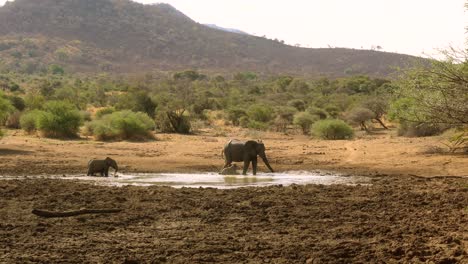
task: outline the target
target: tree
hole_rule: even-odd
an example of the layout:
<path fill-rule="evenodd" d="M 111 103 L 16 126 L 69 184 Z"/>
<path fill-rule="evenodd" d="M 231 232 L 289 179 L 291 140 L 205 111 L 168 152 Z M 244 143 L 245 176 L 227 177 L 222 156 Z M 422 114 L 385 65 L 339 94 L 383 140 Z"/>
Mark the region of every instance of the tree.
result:
<path fill-rule="evenodd" d="M 314 116 L 307 112 L 300 112 L 296 114 L 295 113 L 293 123 L 298 126 L 301 127 L 303 134 L 307 135 L 310 131 L 310 128 L 315 121 L 317 121 L 318 118 Z"/>
<path fill-rule="evenodd" d="M 366 122 L 374 118 L 375 114 L 370 110 L 366 108 L 359 107 L 355 108 L 354 108 L 346 114 L 346 119 L 352 123 L 359 124 L 359 125 L 362 130 L 369 131 L 366 125 Z"/>
<path fill-rule="evenodd" d="M 382 119 L 385 114 L 386 114 L 388 106 L 388 102 L 384 98 L 380 97 L 370 97 L 362 103 L 363 108 L 367 109 L 371 111 L 372 111 L 373 115 L 372 119 L 375 119 L 383 128 L 388 129 L 388 127 L 383 123 Z"/>
<path fill-rule="evenodd" d="M 392 117 L 398 120 L 419 123 L 442 124 L 453 126 L 468 126 L 468 55 L 464 52 L 456 52 L 454 53 L 446 53 L 447 57 L 446 61 L 436 61 L 435 59 L 429 67 L 420 67 L 407 71 L 400 79 L 398 83 L 397 96 L 396 100 L 392 103 Z"/>

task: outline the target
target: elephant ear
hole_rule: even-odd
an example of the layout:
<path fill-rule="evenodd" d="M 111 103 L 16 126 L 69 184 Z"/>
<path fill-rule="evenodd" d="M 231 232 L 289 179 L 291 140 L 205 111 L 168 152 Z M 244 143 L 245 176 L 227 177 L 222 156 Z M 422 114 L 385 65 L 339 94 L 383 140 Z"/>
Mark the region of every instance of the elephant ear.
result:
<path fill-rule="evenodd" d="M 245 144 L 244 150 L 252 154 L 249 155 L 254 155 L 258 154 L 258 142 L 251 140 L 247 141 Z"/>
<path fill-rule="evenodd" d="M 255 149 L 258 143 L 258 142 L 251 140 L 250 140 L 246 142 L 245 145 L 246 148 L 250 148 Z"/>

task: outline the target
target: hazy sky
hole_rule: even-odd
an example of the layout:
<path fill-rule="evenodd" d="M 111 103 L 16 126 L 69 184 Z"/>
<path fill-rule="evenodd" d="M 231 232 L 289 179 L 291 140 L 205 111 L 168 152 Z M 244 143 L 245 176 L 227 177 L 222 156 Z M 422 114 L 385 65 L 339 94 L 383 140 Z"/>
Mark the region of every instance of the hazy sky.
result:
<path fill-rule="evenodd" d="M 379 45 L 386 51 L 420 55 L 424 52 L 431 55 L 436 53 L 436 50 L 446 48 L 450 45 L 462 48 L 465 43 L 465 29 L 468 19 L 464 7 L 465 0 L 291 0 L 285 1 L 275 0 L 146 0 L 135 0 L 144 4 L 162 2 L 168 3 L 198 22 L 216 24 L 220 26 L 234 28 L 260 36 L 265 35 L 269 38 L 277 38 L 289 44 L 300 44 L 305 47 L 325 47 L 329 45 L 334 47 L 363 48 L 367 49 Z M 0 4 L 4 4 L 5 0 L 0 0 Z"/>

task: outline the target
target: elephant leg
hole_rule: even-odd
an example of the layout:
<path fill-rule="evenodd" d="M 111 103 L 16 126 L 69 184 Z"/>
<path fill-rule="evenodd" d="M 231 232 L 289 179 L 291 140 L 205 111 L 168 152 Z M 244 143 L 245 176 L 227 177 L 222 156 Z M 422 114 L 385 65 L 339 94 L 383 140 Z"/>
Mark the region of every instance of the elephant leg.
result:
<path fill-rule="evenodd" d="M 256 158 L 252 160 L 253 171 L 253 175 L 256 175 L 257 167 L 257 162 L 258 164 L 257 159 L 258 158 Z"/>
<path fill-rule="evenodd" d="M 223 169 L 228 167 L 231 166 L 232 162 L 230 162 L 226 160 L 224 165 L 223 168 Z"/>
<path fill-rule="evenodd" d="M 105 168 L 104 173 L 106 178 L 107 177 L 108 177 L 109 168 L 107 168 L 109 167 Z"/>
<path fill-rule="evenodd" d="M 247 160 L 244 160 L 243 175 L 246 175 L 247 174 L 247 170 L 248 170 L 250 164 L 250 160 L 246 159 Z"/>

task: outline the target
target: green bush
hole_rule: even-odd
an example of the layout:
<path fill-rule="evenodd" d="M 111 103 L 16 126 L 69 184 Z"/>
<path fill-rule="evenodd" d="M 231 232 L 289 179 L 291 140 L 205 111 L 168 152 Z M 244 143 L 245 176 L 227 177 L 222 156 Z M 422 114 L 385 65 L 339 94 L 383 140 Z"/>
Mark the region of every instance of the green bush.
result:
<path fill-rule="evenodd" d="M 329 116 L 331 116 L 333 118 L 337 118 L 339 114 L 341 111 L 337 106 L 331 105 L 329 105 L 325 107 L 325 109 Z"/>
<path fill-rule="evenodd" d="M 240 119 L 245 116 L 247 116 L 247 115 L 246 111 L 240 108 L 230 108 L 232 109 L 228 109 L 227 113 L 228 117 L 228 120 L 235 126 L 239 126 L 240 124 Z"/>
<path fill-rule="evenodd" d="M 308 112 L 312 115 L 318 116 L 320 120 L 321 119 L 326 119 L 328 115 L 326 111 L 320 108 L 314 107 L 312 106 L 307 109 L 307 113 Z"/>
<path fill-rule="evenodd" d="M 73 104 L 63 101 L 50 101 L 45 104 L 44 109 L 44 113 L 40 115 L 37 121 L 37 129 L 44 133 L 45 137 L 74 137 L 78 134 L 79 128 L 82 123 L 82 118 L 79 111 Z"/>
<path fill-rule="evenodd" d="M 91 119 L 91 113 L 87 111 L 82 110 L 81 112 L 80 110 L 80 114 L 82 118 L 82 120 L 87 121 L 91 121 L 92 117 Z"/>
<path fill-rule="evenodd" d="M 24 110 L 26 106 L 25 103 L 24 99 L 18 96 L 13 96 L 9 97 L 9 99 L 11 102 L 11 103 L 17 110 L 22 111 Z"/>
<path fill-rule="evenodd" d="M 310 128 L 313 123 L 317 121 L 318 118 L 314 116 L 307 112 L 300 112 L 294 115 L 294 117 L 293 124 L 300 127 L 302 130 L 303 134 L 307 134 L 310 132 Z"/>
<path fill-rule="evenodd" d="M 108 107 L 100 109 L 96 112 L 96 114 L 95 115 L 97 119 L 101 118 L 105 115 L 114 113 L 115 111 L 116 113 L 116 109 L 113 107 Z"/>
<path fill-rule="evenodd" d="M 38 125 L 37 127 L 38 119 L 39 121 L 41 115 L 44 115 L 44 112 L 39 110 L 33 110 L 28 112 L 21 115 L 20 120 L 20 127 L 28 133 L 31 133 L 37 130 Z"/>
<path fill-rule="evenodd" d="M 244 128 L 247 128 L 249 125 L 250 121 L 248 116 L 242 116 L 239 121 L 240 126 Z"/>
<path fill-rule="evenodd" d="M 5 122 L 8 117 L 10 112 L 12 112 L 14 108 L 10 101 L 3 97 L 3 95 L 0 91 L 0 123 L 1 123 Z"/>
<path fill-rule="evenodd" d="M 277 107 L 275 110 L 277 117 L 278 117 L 287 121 L 290 123 L 292 123 L 294 118 L 294 115 L 298 112 L 296 108 L 292 107 L 288 107 L 280 106 L 281 107 Z"/>
<path fill-rule="evenodd" d="M 153 138 L 151 131 L 154 129 L 155 125 L 154 121 L 145 113 L 139 112 L 134 112 L 127 110 L 125 110 L 105 115 L 100 119 L 90 122 L 86 126 L 86 128 L 90 134 L 94 135 L 97 140 L 121 140 L 134 139 L 138 140 L 142 139 Z"/>
<path fill-rule="evenodd" d="M 295 100 L 290 100 L 287 104 L 288 106 L 296 108 L 299 111 L 305 111 L 306 107 L 306 103 L 303 100 L 299 99 L 293 99 Z"/>
<path fill-rule="evenodd" d="M 264 131 L 268 129 L 269 125 L 263 122 L 260 122 L 252 120 L 248 123 L 248 128 L 254 129 L 256 130 L 260 130 Z"/>
<path fill-rule="evenodd" d="M 264 123 L 270 121 L 272 118 L 273 111 L 269 106 L 261 105 L 252 105 L 248 110 L 247 112 L 250 119 L 250 120 Z"/>
<path fill-rule="evenodd" d="M 312 127 L 313 134 L 318 137 L 323 139 L 332 140 L 345 139 L 349 139 L 353 137 L 354 133 L 351 127 L 343 121 L 335 119 L 331 119 L 329 120 L 321 120 L 316 122 Z"/>

